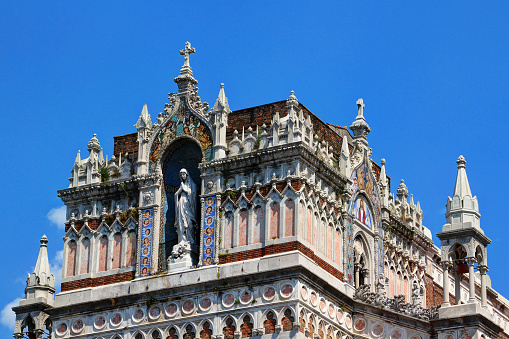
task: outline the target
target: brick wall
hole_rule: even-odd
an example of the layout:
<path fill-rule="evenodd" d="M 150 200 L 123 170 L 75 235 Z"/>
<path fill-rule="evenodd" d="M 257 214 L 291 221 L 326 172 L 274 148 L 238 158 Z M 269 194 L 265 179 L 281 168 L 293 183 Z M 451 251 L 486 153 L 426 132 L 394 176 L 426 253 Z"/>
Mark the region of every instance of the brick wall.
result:
<path fill-rule="evenodd" d="M 135 157 L 137 157 L 138 151 L 137 132 L 133 133 L 114 137 L 114 148 L 113 152 L 116 158 L 118 159 L 121 152 L 123 158 L 126 152 L 131 158 L 134 151 Z"/>
<path fill-rule="evenodd" d="M 298 241 L 293 241 L 280 244 L 265 246 L 267 247 L 252 250 L 222 255 L 219 258 L 220 264 L 224 264 L 229 263 L 258 258 L 268 255 L 282 253 L 297 250 L 307 256 L 323 269 L 343 282 L 343 273 L 319 257 L 315 255 L 313 251 Z"/>
<path fill-rule="evenodd" d="M 121 282 L 133 280 L 135 276 L 135 271 L 130 271 L 132 272 L 127 272 L 123 273 L 110 275 L 96 278 L 90 278 L 78 280 L 67 282 L 61 283 L 61 292 L 68 291 L 88 287 L 94 287 L 106 285 Z"/>

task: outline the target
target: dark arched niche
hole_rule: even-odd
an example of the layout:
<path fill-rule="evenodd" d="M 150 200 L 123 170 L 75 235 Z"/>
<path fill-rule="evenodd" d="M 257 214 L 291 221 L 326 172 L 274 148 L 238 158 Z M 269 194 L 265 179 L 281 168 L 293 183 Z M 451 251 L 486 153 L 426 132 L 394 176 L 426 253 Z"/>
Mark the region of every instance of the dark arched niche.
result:
<path fill-rule="evenodd" d="M 203 156 L 201 148 L 196 142 L 190 140 L 182 139 L 174 145 L 163 163 L 164 187 L 164 210 L 163 214 L 164 230 L 161 249 L 162 263 L 163 269 L 166 268 L 166 261 L 172 250 L 173 246 L 177 244 L 177 234 L 174 226 L 175 218 L 175 207 L 174 194 L 180 186 L 179 172 L 183 167 L 187 170 L 195 184 L 198 191 L 196 195 L 197 200 L 196 202 L 197 206 L 196 210 L 198 214 L 200 213 L 199 197 L 201 193 L 201 183 L 200 172 L 198 166 L 202 160 Z M 199 229 L 200 215 L 197 216 L 197 220 L 195 240 L 198 244 L 199 234 Z"/>

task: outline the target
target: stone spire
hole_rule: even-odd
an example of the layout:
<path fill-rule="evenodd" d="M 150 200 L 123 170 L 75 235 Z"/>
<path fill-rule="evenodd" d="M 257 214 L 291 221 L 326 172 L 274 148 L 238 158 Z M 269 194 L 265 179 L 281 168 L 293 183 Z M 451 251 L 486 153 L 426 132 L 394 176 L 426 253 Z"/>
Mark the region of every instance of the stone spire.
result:
<path fill-rule="evenodd" d="M 350 127 L 354 135 L 354 139 L 364 139 L 364 141 L 371 130 L 369 126 L 366 122 L 363 114 L 363 110 L 365 107 L 364 103 L 362 98 L 359 98 L 356 103 L 358 107 L 358 114 L 355 121 L 354 121 Z"/>
<path fill-rule="evenodd" d="M 461 154 L 457 161 L 458 168 L 453 197 L 448 197 L 446 206 L 447 210 L 446 215 L 447 223 L 442 231 L 474 227 L 481 231 L 480 224 L 480 215 L 478 205 L 477 197 L 473 197 L 470 188 L 465 168 L 466 160 Z"/>
<path fill-rule="evenodd" d="M 221 83 L 219 92 L 218 97 L 212 109 L 215 113 L 220 112 L 230 113 L 231 111 L 229 107 L 228 100 L 225 94 L 224 87 L 224 83 Z"/>
<path fill-rule="evenodd" d="M 214 152 L 214 159 L 220 159 L 226 157 L 226 151 L 227 147 L 226 140 L 226 131 L 228 124 L 228 116 L 231 112 L 225 92 L 223 83 L 221 83 L 220 90 L 216 101 L 212 109 L 211 121 L 214 128 L 214 135 L 215 135 L 213 148 Z"/>
<path fill-rule="evenodd" d="M 194 88 L 198 81 L 192 77 L 193 73 L 190 64 L 190 55 L 196 52 L 196 49 L 191 47 L 191 43 L 186 41 L 184 50 L 180 50 L 180 54 L 184 56 L 184 64 L 181 69 L 179 76 L 174 79 L 175 83 L 177 83 L 178 87 L 180 93 L 186 92 Z"/>
<path fill-rule="evenodd" d="M 25 299 L 20 302 L 20 306 L 23 304 L 29 304 L 41 302 L 52 305 L 53 301 L 55 279 L 53 275 L 50 271 L 50 268 L 47 251 L 47 247 L 48 239 L 44 234 L 40 241 L 40 248 L 36 264 L 33 272 L 28 276 L 27 285 L 25 292 L 26 294 Z"/>
<path fill-rule="evenodd" d="M 152 125 L 151 118 L 148 112 L 148 109 L 146 103 L 143 107 L 142 111 L 139 118 L 137 122 L 134 126 L 135 127 L 139 130 L 139 129 L 144 128 L 151 129 Z"/>

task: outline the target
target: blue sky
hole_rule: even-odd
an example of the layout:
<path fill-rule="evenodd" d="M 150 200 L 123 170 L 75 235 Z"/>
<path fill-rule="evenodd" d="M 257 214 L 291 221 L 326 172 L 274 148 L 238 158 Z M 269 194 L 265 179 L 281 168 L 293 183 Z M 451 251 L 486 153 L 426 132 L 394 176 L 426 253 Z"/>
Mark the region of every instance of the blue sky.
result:
<path fill-rule="evenodd" d="M 6 274 L 0 299 L 2 338 L 12 335 L 6 305 L 23 296 L 26 276 L 35 264 L 40 236 L 46 234 L 49 239 L 49 253 L 54 269 L 58 270 L 63 231 L 58 225 L 62 204 L 55 191 L 67 187 L 72 165 L 78 149 L 86 154 L 86 144 L 96 132 L 106 155 L 112 156 L 113 136 L 134 132 L 134 125 L 145 103 L 154 119 L 163 108 L 168 94 L 177 90 L 173 81 L 184 60 L 178 53 L 188 39 L 197 50 L 191 57 L 191 65 L 199 84 L 201 99 L 213 105 L 222 82 L 233 110 L 286 99 L 292 89 L 302 103 L 326 122 L 348 127 L 356 116 L 356 100 L 362 96 L 366 105 L 365 116 L 372 129 L 368 138 L 376 162 L 385 157 L 394 193 L 401 177 L 424 211 L 424 224 L 435 234 L 443 226 L 446 197 L 452 194 L 456 175 L 456 158 L 464 154 L 472 192 L 478 196 L 481 213 L 481 225 L 493 242 L 488 248 L 488 261 L 494 289 L 509 298 L 505 262 L 509 231 L 503 220 L 509 178 L 502 170 L 508 166 L 507 147 L 509 68 L 508 63 L 509 1 L 482 3 L 473 1 L 413 2 L 400 1 L 326 2 L 295 1 L 289 2 L 150 2 L 150 6 L 137 2 L 17 2 L 0 1 L 0 97 L 3 120 L 0 175 L 3 179 L 0 215 L 1 229 L 0 248 L 5 259 L 0 262 L 0 268 Z"/>

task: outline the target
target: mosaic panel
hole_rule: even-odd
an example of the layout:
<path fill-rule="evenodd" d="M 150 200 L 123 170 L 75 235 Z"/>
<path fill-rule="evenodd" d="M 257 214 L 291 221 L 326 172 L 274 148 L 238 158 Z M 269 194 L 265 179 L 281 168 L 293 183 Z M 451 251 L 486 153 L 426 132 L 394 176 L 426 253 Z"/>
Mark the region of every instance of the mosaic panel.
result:
<path fill-rule="evenodd" d="M 203 244 L 203 248 L 202 261 L 204 266 L 212 264 L 214 260 L 215 251 L 215 237 L 216 229 L 215 231 L 216 217 L 216 196 L 205 198 L 204 211 L 204 225 Z"/>
<path fill-rule="evenodd" d="M 142 209 L 142 220 L 141 249 L 140 274 L 142 277 L 150 275 L 151 263 L 151 255 L 153 232 L 153 209 L 149 208 L 150 209 Z"/>

